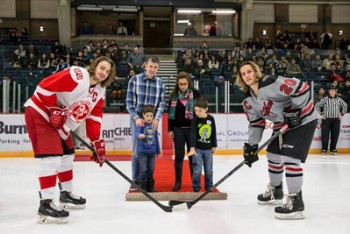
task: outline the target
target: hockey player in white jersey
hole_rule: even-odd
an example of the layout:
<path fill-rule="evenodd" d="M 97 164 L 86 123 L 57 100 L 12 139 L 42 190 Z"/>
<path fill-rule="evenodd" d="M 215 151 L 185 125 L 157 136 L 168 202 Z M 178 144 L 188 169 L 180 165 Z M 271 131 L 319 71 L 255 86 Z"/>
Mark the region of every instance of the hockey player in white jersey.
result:
<path fill-rule="evenodd" d="M 26 103 L 25 119 L 28 133 L 31 140 L 35 158 L 41 158 L 39 177 L 40 191 L 40 204 L 38 212 L 39 218 L 38 223 L 45 223 L 53 222 L 60 223 L 66 223 L 69 212 L 64 209 L 68 208 L 85 208 L 86 199 L 72 194 L 73 186 L 73 174 L 74 144 L 68 130 L 75 130 L 81 123 L 86 122 L 86 133 L 97 153 L 97 156 L 92 158 L 102 167 L 105 155 L 105 145 L 104 140 L 100 138 L 101 125 L 105 95 L 105 90 L 110 84 L 115 76 L 115 66 L 113 61 L 107 57 L 100 57 L 86 69 L 85 68 L 73 66 L 62 71 L 54 74 L 42 80 L 38 85 L 33 95 Z M 58 178 L 60 190 L 59 207 L 55 206 L 54 201 L 55 187 Z"/>
<path fill-rule="evenodd" d="M 279 130 L 283 125 L 288 124 L 288 131 L 268 145 L 266 154 L 268 161 L 268 172 L 270 182 L 265 193 L 258 195 L 258 204 L 263 204 L 280 205 L 275 208 L 275 217 L 281 219 L 304 219 L 304 203 L 302 198 L 303 170 L 300 163 L 305 163 L 317 123 L 320 116 L 314 108 L 310 93 L 310 88 L 308 84 L 295 78 L 288 78 L 277 76 L 267 76 L 263 77 L 258 66 L 254 62 L 246 61 L 241 65 L 237 79 L 237 84 L 241 90 L 247 93 L 247 97 L 243 102 L 243 107 L 247 115 L 249 123 L 248 134 L 248 141 L 244 146 L 244 156 L 245 162 L 250 168 L 253 162 L 258 161 L 258 155 L 255 153 L 258 148 L 258 144 L 261 140 L 263 132 L 265 128 L 266 120 L 272 121 L 274 125 L 274 131 Z M 285 204 L 282 205 L 283 201 L 283 185 L 282 187 L 283 174 L 285 174 L 288 191 L 288 196 Z"/>

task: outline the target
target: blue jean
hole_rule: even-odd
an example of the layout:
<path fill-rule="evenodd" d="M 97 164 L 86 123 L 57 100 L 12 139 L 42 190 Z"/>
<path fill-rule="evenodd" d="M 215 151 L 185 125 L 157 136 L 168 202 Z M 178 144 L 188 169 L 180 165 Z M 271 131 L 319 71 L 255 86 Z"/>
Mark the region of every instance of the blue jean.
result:
<path fill-rule="evenodd" d="M 212 150 L 202 150 L 197 148 L 196 149 L 195 148 L 197 155 L 193 156 L 194 169 L 193 170 L 192 183 L 193 191 L 195 192 L 199 192 L 201 188 L 200 184 L 202 168 L 204 166 L 205 190 L 212 190 L 213 186 L 213 167 Z"/>
<path fill-rule="evenodd" d="M 154 180 L 153 177 L 155 165 L 155 153 L 143 153 L 139 152 L 138 154 L 138 158 L 140 170 L 140 174 L 139 181 L 141 183 Z"/>
<path fill-rule="evenodd" d="M 130 124 L 132 137 L 132 157 L 131 161 L 132 167 L 132 179 L 135 181 L 139 182 L 140 169 L 139 167 L 138 154 L 137 156 L 138 150 L 138 139 L 136 135 L 136 131 L 137 129 L 135 120 L 131 118 L 130 120 Z"/>

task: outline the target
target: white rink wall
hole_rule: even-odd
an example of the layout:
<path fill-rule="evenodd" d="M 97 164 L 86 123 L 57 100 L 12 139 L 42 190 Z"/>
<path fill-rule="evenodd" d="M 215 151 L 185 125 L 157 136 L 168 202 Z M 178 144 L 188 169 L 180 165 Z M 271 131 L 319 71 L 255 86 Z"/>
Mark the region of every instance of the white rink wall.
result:
<path fill-rule="evenodd" d="M 212 114 L 216 121 L 218 145 L 218 150 L 241 150 L 244 142 L 247 142 L 247 131 L 248 123 L 245 114 Z M 30 141 L 26 129 L 23 114 L 2 114 L 0 117 L 0 156 L 6 155 L 6 152 L 13 152 L 31 151 L 32 149 Z M 124 150 L 131 150 L 130 116 L 127 114 L 105 114 L 103 119 L 102 130 L 101 134 L 107 143 L 107 150 L 113 151 Z M 350 114 L 346 114 L 343 118 L 341 124 L 341 131 L 338 143 L 338 149 L 350 150 Z M 315 133 L 311 148 L 312 149 L 320 149 L 321 145 L 321 133 L 320 124 L 319 124 Z M 268 139 L 272 135 L 271 123 L 268 123 L 263 137 L 262 142 Z M 158 131 L 160 135 L 160 143 L 162 146 L 162 134 L 167 134 L 166 129 L 162 130 L 162 122 L 160 122 Z"/>

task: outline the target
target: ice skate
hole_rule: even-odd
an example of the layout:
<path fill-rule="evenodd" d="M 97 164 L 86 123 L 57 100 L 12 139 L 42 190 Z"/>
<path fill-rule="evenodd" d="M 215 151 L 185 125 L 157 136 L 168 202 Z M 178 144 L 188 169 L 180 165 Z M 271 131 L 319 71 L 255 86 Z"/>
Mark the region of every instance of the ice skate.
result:
<path fill-rule="evenodd" d="M 275 187 L 270 184 L 268 184 L 266 192 L 259 195 L 258 194 L 257 200 L 258 198 L 258 204 L 263 205 L 277 205 L 282 204 L 283 196 L 284 196 L 283 192 L 282 181 L 281 184 L 279 186 Z"/>
<path fill-rule="evenodd" d="M 39 218 L 37 222 L 40 224 L 47 223 L 57 223 L 61 224 L 66 223 L 68 222 L 69 212 L 54 205 L 51 199 L 40 200 L 40 206 L 38 210 L 38 212 Z"/>
<path fill-rule="evenodd" d="M 337 158 L 338 153 L 337 150 L 332 150 L 331 153 L 331 158 Z"/>
<path fill-rule="evenodd" d="M 86 206 L 86 199 L 75 195 L 73 193 L 66 191 L 61 191 L 60 194 L 60 200 L 59 198 L 60 203 L 60 207 L 64 209 L 84 209 Z"/>
<path fill-rule="evenodd" d="M 279 219 L 303 219 L 305 218 L 303 214 L 304 208 L 304 204 L 302 199 L 302 195 L 301 191 L 295 194 L 290 194 L 287 199 L 286 203 L 281 206 L 275 208 L 275 217 Z"/>

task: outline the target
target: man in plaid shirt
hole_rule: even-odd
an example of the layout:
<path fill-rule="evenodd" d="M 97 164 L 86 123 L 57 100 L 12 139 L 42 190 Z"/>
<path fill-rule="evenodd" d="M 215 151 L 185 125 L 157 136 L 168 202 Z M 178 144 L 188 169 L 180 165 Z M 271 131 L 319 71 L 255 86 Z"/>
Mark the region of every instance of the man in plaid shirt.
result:
<path fill-rule="evenodd" d="M 153 128 L 155 131 L 158 127 L 159 121 L 164 111 L 166 103 L 165 94 L 165 86 L 164 82 L 160 78 L 156 76 L 157 70 L 158 72 L 160 62 L 158 57 L 153 56 L 147 59 L 145 68 L 145 72 L 139 74 L 134 76 L 129 80 L 126 99 L 126 106 L 131 118 L 130 123 L 132 135 L 132 178 L 137 185 L 139 181 L 139 168 L 137 156 L 137 141 L 136 130 L 137 126 L 143 126 L 143 120 L 141 117 L 141 113 L 144 105 L 151 105 L 155 107 L 155 117 L 152 123 Z M 138 188 L 132 185 L 130 188 L 131 190 L 135 190 Z"/>

